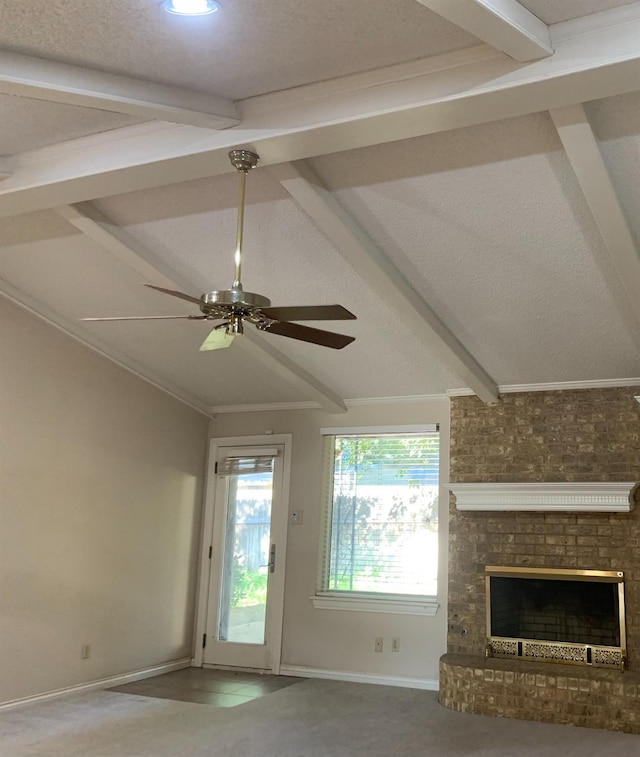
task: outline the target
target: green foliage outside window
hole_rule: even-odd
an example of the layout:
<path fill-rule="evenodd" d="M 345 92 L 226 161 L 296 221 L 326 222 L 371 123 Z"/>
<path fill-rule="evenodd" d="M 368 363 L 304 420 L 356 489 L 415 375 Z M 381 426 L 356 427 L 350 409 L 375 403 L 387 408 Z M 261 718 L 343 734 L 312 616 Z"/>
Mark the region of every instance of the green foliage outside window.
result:
<path fill-rule="evenodd" d="M 339 436 L 335 438 L 330 547 L 326 590 L 421 595 L 434 592 L 437 567 L 437 525 L 439 437 L 435 434 L 418 436 L 414 435 L 369 437 Z"/>

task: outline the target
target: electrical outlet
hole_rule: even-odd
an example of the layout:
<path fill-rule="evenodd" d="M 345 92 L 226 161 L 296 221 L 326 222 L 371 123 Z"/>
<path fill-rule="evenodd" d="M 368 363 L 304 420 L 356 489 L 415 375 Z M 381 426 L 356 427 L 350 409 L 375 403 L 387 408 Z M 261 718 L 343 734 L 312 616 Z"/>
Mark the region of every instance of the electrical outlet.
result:
<path fill-rule="evenodd" d="M 391 650 L 394 654 L 400 651 L 400 640 L 397 636 L 392 638 Z"/>
<path fill-rule="evenodd" d="M 89 644 L 82 644 L 81 647 L 81 659 L 89 659 L 91 655 L 91 648 Z"/>
<path fill-rule="evenodd" d="M 301 525 L 303 521 L 303 510 L 296 510 L 291 512 L 290 519 L 290 523 L 293 525 Z"/>
<path fill-rule="evenodd" d="M 374 651 L 377 653 L 382 653 L 383 649 L 383 637 L 377 637 L 375 638 L 374 647 Z"/>

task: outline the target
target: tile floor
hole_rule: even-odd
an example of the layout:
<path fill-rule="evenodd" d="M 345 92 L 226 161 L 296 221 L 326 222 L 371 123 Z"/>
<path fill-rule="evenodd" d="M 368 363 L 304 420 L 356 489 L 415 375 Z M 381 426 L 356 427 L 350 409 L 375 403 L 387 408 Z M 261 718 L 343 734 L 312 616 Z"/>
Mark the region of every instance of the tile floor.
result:
<path fill-rule="evenodd" d="M 239 705 L 304 680 L 300 678 L 223 670 L 214 670 L 198 668 L 186 668 L 177 671 L 160 675 L 109 689 L 111 691 L 204 704 L 220 707 L 231 707 Z"/>

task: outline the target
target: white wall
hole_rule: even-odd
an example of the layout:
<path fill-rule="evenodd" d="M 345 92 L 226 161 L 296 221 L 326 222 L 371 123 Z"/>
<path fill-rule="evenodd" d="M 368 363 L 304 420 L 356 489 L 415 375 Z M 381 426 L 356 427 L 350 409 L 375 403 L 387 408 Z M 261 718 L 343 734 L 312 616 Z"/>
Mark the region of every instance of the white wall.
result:
<path fill-rule="evenodd" d="M 440 553 L 439 610 L 435 617 L 415 616 L 314 609 L 310 600 L 315 590 L 320 536 L 321 427 L 396 425 L 440 423 L 442 443 L 441 464 L 441 481 L 448 481 L 449 403 L 447 399 L 415 403 L 384 404 L 354 407 L 345 415 L 335 415 L 313 410 L 221 414 L 211 423 L 211 435 L 216 437 L 254 435 L 270 430 L 274 433 L 289 433 L 293 434 L 290 509 L 302 509 L 304 513 L 303 525 L 290 526 L 288 531 L 282 664 L 323 669 L 438 680 L 438 660 L 446 646 L 446 555 L 448 498 L 446 488 L 441 488 L 440 505 Z M 382 655 L 373 651 L 375 636 L 384 636 L 385 646 Z M 391 653 L 391 637 L 400 637 L 400 653 Z"/>
<path fill-rule="evenodd" d="M 0 703 L 190 656 L 192 652 L 193 614 L 201 509 L 201 496 L 208 423 L 207 419 L 0 297 Z M 83 643 L 91 644 L 91 658 L 81 661 L 79 652 Z"/>

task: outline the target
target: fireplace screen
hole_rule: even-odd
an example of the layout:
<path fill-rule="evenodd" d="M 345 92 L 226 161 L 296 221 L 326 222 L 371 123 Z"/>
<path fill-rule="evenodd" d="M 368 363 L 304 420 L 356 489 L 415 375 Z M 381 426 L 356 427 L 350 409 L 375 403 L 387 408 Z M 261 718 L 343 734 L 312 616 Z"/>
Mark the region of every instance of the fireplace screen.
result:
<path fill-rule="evenodd" d="M 626 653 L 623 573 L 615 571 L 587 571 L 487 566 L 486 572 L 487 616 L 487 655 L 532 659 L 607 667 L 624 667 Z"/>

